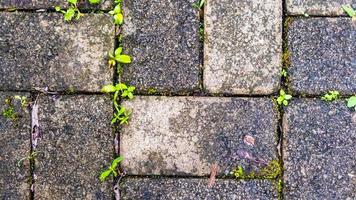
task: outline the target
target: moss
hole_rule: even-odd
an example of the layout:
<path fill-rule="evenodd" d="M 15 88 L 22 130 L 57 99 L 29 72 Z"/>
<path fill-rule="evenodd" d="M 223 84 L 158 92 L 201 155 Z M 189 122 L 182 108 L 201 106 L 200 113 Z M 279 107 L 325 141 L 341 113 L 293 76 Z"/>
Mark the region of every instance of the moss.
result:
<path fill-rule="evenodd" d="M 3 110 L 2 111 L 2 116 L 7 119 L 15 120 L 17 119 L 17 115 L 16 115 L 14 107 L 12 103 L 12 99 L 11 98 L 7 98 L 5 99 L 5 103 L 7 106 L 8 107 Z"/>
<path fill-rule="evenodd" d="M 156 93 L 158 91 L 154 88 L 149 88 L 148 90 L 148 94 L 151 95 Z"/>
<path fill-rule="evenodd" d="M 282 168 L 278 160 L 272 160 L 266 166 L 262 168 L 258 171 L 254 171 L 247 173 L 244 171 L 243 167 L 239 166 L 234 169 L 232 173 L 236 178 L 241 179 L 274 179 L 280 177 L 281 177 L 282 172 Z"/>
<path fill-rule="evenodd" d="M 74 87 L 72 86 L 70 86 L 65 92 L 65 94 L 70 95 L 75 93 L 76 91 Z"/>

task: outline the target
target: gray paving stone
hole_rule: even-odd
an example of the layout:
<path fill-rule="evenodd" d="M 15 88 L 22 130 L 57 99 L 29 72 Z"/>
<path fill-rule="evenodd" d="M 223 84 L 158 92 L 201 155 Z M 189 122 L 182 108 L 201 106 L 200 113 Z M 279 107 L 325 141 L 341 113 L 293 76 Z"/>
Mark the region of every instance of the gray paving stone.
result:
<path fill-rule="evenodd" d="M 282 41 L 282 4 L 281 0 L 254 1 L 246 0 L 221 0 L 219 1 L 208 1 L 205 10 L 205 30 L 206 34 L 204 50 L 204 86 L 209 92 L 216 93 L 247 94 L 270 94 L 278 90 L 280 80 L 280 76 Z"/>
<path fill-rule="evenodd" d="M 356 0 L 286 0 L 286 2 L 288 14 L 297 15 L 307 14 L 312 15 L 334 16 L 344 16 L 346 15 L 342 8 L 342 5 L 351 5 L 354 9 L 356 6 Z"/>
<path fill-rule="evenodd" d="M 0 3 L 0 9 L 8 9 L 12 8 L 21 9 L 48 9 L 52 8 L 52 9 L 56 6 L 60 6 L 64 8 L 68 7 L 68 4 L 66 0 L 1 0 Z M 102 0 L 102 3 L 97 5 L 90 5 L 87 0 L 79 0 L 78 7 L 88 9 L 88 8 L 93 9 L 101 9 L 108 10 L 113 7 L 113 1 L 109 0 Z"/>
<path fill-rule="evenodd" d="M 199 84 L 200 62 L 199 63 L 200 45 L 198 32 L 199 26 L 198 11 L 192 7 L 192 3 L 196 0 L 187 0 L 183 1 L 179 0 L 132 0 L 130 1 L 124 1 L 125 19 L 125 23 L 123 27 L 123 42 L 125 52 L 133 56 L 133 64 L 124 67 L 122 76 L 124 81 L 136 86 L 138 91 L 147 92 L 151 89 L 157 92 L 180 92 L 193 91 L 199 89 Z"/>
<path fill-rule="evenodd" d="M 100 14 L 88 14 L 82 17 L 80 21 L 73 23 L 65 23 L 61 14 L 55 13 L 48 14 L 32 13 L 6 13 L 2 12 L 0 16 L 0 89 L 5 90 L 29 90 L 33 87 L 44 87 L 48 86 L 52 90 L 65 90 L 72 88 L 77 91 L 100 91 L 102 85 L 107 84 L 112 82 L 112 71 L 107 66 L 107 62 L 106 58 L 109 51 L 113 49 L 114 41 L 114 27 L 109 16 Z"/>
<path fill-rule="evenodd" d="M 337 90 L 344 94 L 356 94 L 356 88 L 356 27 L 354 22 L 349 18 L 311 18 L 307 19 L 297 19 L 293 20 L 289 27 L 289 32 L 288 39 L 291 64 L 289 68 L 289 86 L 294 92 L 302 94 L 323 94 L 330 90 Z"/>
<path fill-rule="evenodd" d="M 153 179 L 127 178 L 122 184 L 122 199 L 136 199 L 149 200 L 153 199 L 157 200 L 164 199 L 175 199 L 186 200 L 191 199 L 222 200 L 226 199 L 233 200 L 244 199 L 242 200 L 251 199 L 277 199 L 277 193 L 273 185 L 270 181 L 264 180 L 236 181 L 238 180 L 226 180 L 218 179 L 213 187 L 209 188 L 207 179 Z"/>
<path fill-rule="evenodd" d="M 285 170 L 284 175 L 285 181 L 284 194 L 287 199 L 356 199 L 356 178 L 356 160 L 355 162 L 356 149 L 355 145 L 356 139 L 356 113 L 346 107 L 346 102 L 342 100 L 331 103 L 327 103 L 320 100 L 312 99 L 307 100 L 299 99 L 291 102 L 287 109 L 283 122 L 283 126 L 285 138 L 284 143 L 284 166 Z"/>
<path fill-rule="evenodd" d="M 21 107 L 21 103 L 18 101 L 12 101 L 17 119 L 15 120 L 5 118 L 1 112 L 9 107 L 5 102 L 6 99 L 10 97 L 12 98 L 16 95 L 30 96 L 26 93 L 9 93 L 0 92 L 0 113 L 1 111 L 0 120 L 0 142 L 1 140 L 0 149 L 0 199 L 13 200 L 22 200 L 29 199 L 30 193 L 30 177 L 31 179 L 29 161 L 25 160 L 19 168 L 16 163 L 22 158 L 30 155 L 30 145 L 31 147 L 30 138 L 30 114 L 25 112 Z"/>
<path fill-rule="evenodd" d="M 125 102 L 123 106 L 134 109 L 129 125 L 123 127 L 121 135 L 121 153 L 125 158 L 123 165 L 129 174 L 140 175 L 154 174 L 169 175 L 208 175 L 212 164 L 217 163 L 219 167 L 219 175 L 228 174 L 238 165 L 242 165 L 247 170 L 258 170 L 261 164 L 276 158 L 276 138 L 277 114 L 271 100 L 266 98 L 232 98 L 198 97 L 145 97 L 136 97 L 133 101 Z M 244 141 L 246 137 L 253 137 L 255 144 L 251 146 Z"/>
<path fill-rule="evenodd" d="M 43 135 L 41 140 L 39 140 L 37 150 L 42 153 L 36 160 L 36 168 L 35 199 L 112 199 L 112 181 L 100 183 L 99 178 L 100 172 L 104 170 L 112 160 L 113 152 L 113 137 L 110 123 L 112 115 L 112 108 L 110 100 L 104 96 L 94 95 L 96 96 L 62 96 L 58 99 L 54 100 L 50 97 L 41 97 L 39 104 L 39 121 Z"/>

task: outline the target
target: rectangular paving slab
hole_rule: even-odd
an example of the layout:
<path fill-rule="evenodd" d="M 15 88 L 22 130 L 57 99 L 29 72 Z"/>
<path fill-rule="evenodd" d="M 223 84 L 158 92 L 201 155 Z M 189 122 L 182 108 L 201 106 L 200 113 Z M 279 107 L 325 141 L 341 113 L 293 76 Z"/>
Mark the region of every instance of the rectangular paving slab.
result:
<path fill-rule="evenodd" d="M 103 96 L 96 95 L 92 96 L 86 95 L 81 95 L 77 96 L 68 96 L 54 97 L 48 96 L 39 98 L 39 120 L 42 137 L 38 142 L 37 151 L 40 153 L 36 160 L 35 167 L 35 199 L 112 199 L 112 183 L 109 178 L 108 182 L 101 183 L 98 178 L 100 174 L 111 162 L 113 155 L 113 137 L 110 123 L 112 115 L 112 105 L 110 99 Z"/>
<path fill-rule="evenodd" d="M 282 43 L 282 0 L 276 0 L 256 1 L 246 0 L 221 0 L 217 1 L 207 1 L 205 12 L 204 69 L 204 86 L 207 91 L 214 93 L 247 94 L 270 94 L 278 90 L 280 79 L 280 75 Z"/>
<path fill-rule="evenodd" d="M 276 141 L 277 113 L 271 100 L 266 98 L 232 98 L 198 97 L 164 97 L 137 97 L 132 101 L 126 101 L 123 105 L 133 111 L 129 124 L 123 127 L 121 135 L 121 153 L 125 158 L 123 165 L 129 174 L 140 175 L 157 174 L 166 175 L 209 175 L 211 166 L 215 163 L 219 166 L 218 175 L 228 175 L 238 165 L 242 166 L 247 170 L 257 170 L 272 160 L 276 158 Z"/>
<path fill-rule="evenodd" d="M 349 5 L 353 7 L 354 8 L 356 8 L 356 0 L 286 0 L 286 3 L 288 14 L 296 15 L 300 15 L 307 14 L 311 15 L 336 16 L 345 16 L 346 14 L 344 10 L 343 12 L 342 5 Z"/>
<path fill-rule="evenodd" d="M 213 187 L 209 188 L 207 179 L 180 179 L 161 178 L 163 179 L 155 178 L 126 178 L 121 185 L 122 190 L 121 195 L 121 199 L 164 199 L 207 199 L 211 200 L 228 199 L 232 200 L 245 199 L 263 199 L 268 200 L 273 199 L 277 199 L 277 191 L 271 181 L 265 180 L 252 180 L 246 181 L 228 180 L 218 179 Z"/>
<path fill-rule="evenodd" d="M 102 85 L 111 83 L 113 72 L 107 66 L 107 58 L 108 52 L 113 50 L 114 40 L 114 28 L 110 16 L 101 14 L 87 14 L 77 22 L 69 23 L 64 22 L 62 14 L 54 13 L 8 13 L 4 12 L 0 14 L 0 90 L 29 90 L 35 87 L 44 87 L 48 86 L 50 90 L 65 90 L 69 89 L 79 91 L 87 91 L 91 92 L 100 91 Z"/>
<path fill-rule="evenodd" d="M 355 199 L 356 195 L 355 191 L 356 187 L 356 163 L 355 159 L 356 151 L 355 145 L 356 137 L 356 113 L 350 109 L 346 107 L 346 102 L 342 100 L 330 103 L 315 99 L 298 99 L 292 101 L 287 108 L 283 121 L 283 129 L 285 138 L 284 143 L 284 181 L 285 185 L 284 190 L 285 199 Z"/>
<path fill-rule="evenodd" d="M 0 120 L 0 142 L 1 140 L 0 149 L 0 199 L 13 200 L 26 200 L 30 198 L 30 186 L 31 180 L 29 160 L 25 159 L 20 163 L 17 162 L 30 155 L 30 150 L 31 146 L 30 139 L 31 135 L 30 124 L 30 114 L 23 109 L 19 100 L 14 100 L 14 95 L 19 95 L 29 97 L 29 93 L 18 93 L 0 92 L 0 113 L 1 111 Z M 4 112 L 8 113 L 7 117 L 4 116 Z M 11 99 L 11 104 L 9 100 L 9 99 Z"/>
<path fill-rule="evenodd" d="M 0 3 L 0 9 L 14 9 L 12 8 L 19 9 L 52 9 L 56 6 L 60 6 L 63 8 L 67 8 L 69 4 L 66 0 L 1 0 Z M 89 4 L 88 0 L 78 0 L 78 2 L 77 6 L 82 9 L 83 8 L 88 9 L 110 9 L 113 5 L 113 1 L 111 0 L 102 0 L 100 4 Z"/>
<path fill-rule="evenodd" d="M 123 28 L 123 38 L 124 52 L 133 56 L 133 63 L 124 67 L 122 77 L 124 81 L 136 86 L 138 91 L 147 93 L 148 91 L 165 92 L 181 92 L 194 91 L 199 89 L 199 83 L 200 63 L 199 58 L 200 54 L 199 27 L 198 10 L 193 8 L 192 4 L 196 0 L 157 0 L 153 1 L 149 0 L 131 0 L 129 1 L 124 1 L 125 21 Z"/>
<path fill-rule="evenodd" d="M 337 90 L 344 94 L 356 94 L 356 88 L 356 28 L 355 23 L 349 18 L 311 18 L 307 19 L 293 19 L 289 26 L 288 41 L 291 65 L 289 67 L 289 86 L 295 92 L 301 94 L 320 95 L 331 90 Z"/>

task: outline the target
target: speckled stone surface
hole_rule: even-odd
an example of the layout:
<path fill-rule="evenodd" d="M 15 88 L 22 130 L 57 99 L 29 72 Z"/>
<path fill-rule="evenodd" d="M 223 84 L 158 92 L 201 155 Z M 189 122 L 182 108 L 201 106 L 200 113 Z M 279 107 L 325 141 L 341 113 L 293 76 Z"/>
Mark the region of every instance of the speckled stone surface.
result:
<path fill-rule="evenodd" d="M 198 10 L 193 8 L 192 4 L 195 0 L 132 0 L 128 1 L 124 1 L 125 21 L 123 28 L 123 39 L 124 51 L 133 57 L 133 63 L 124 67 L 122 78 L 126 82 L 137 87 L 137 91 L 146 92 L 153 89 L 157 92 L 182 92 L 193 91 L 199 89 L 200 57 L 199 27 Z"/>
<path fill-rule="evenodd" d="M 291 64 L 289 68 L 289 86 L 295 93 L 315 95 L 316 94 L 320 95 L 330 90 L 338 90 L 344 95 L 349 94 L 351 95 L 356 93 L 356 23 L 349 18 L 310 18 L 306 19 L 294 19 L 289 26 L 288 41 Z"/>
<path fill-rule="evenodd" d="M 356 8 L 356 0 L 286 0 L 286 3 L 288 14 L 297 15 L 307 14 L 311 15 L 336 16 L 346 16 L 346 13 L 342 10 L 342 5 L 349 5 L 353 7 L 354 8 Z"/>
<path fill-rule="evenodd" d="M 151 200 L 167 199 L 194 200 L 198 199 L 215 200 L 222 200 L 227 199 L 231 200 L 262 199 L 268 200 L 273 199 L 277 199 L 277 193 L 273 185 L 270 181 L 264 180 L 236 181 L 238 180 L 226 180 L 218 179 L 213 187 L 209 188 L 207 179 L 166 179 L 168 178 L 160 179 L 150 179 L 146 178 L 142 179 L 138 178 L 129 178 L 124 180 L 121 187 L 122 191 L 121 197 L 125 200 L 138 199 Z"/>
<path fill-rule="evenodd" d="M 44 87 L 48 86 L 50 90 L 66 90 L 71 88 L 77 91 L 88 91 L 90 92 L 99 91 L 104 84 L 112 83 L 112 72 L 107 66 L 107 55 L 109 51 L 113 49 L 114 41 L 114 27 L 109 16 L 98 14 L 88 14 L 81 18 L 79 22 L 65 23 L 61 14 L 55 13 L 46 14 L 34 13 L 10 13 L 2 12 L 0 18 L 0 90 L 29 90 L 33 87 Z"/>
<path fill-rule="evenodd" d="M 205 30 L 206 34 L 204 50 L 204 86 L 207 91 L 214 93 L 245 94 L 270 94 L 278 90 L 280 77 L 282 42 L 282 0 L 276 0 L 256 1 L 246 0 L 221 0 L 217 1 L 208 1 L 205 10 Z"/>
<path fill-rule="evenodd" d="M 121 134 L 121 153 L 125 158 L 123 165 L 129 174 L 140 175 L 154 174 L 169 175 L 209 175 L 212 164 L 217 163 L 220 169 L 217 173 L 227 175 L 238 165 L 242 165 L 248 171 L 253 169 L 257 170 L 272 159 L 276 159 L 276 141 L 277 115 L 273 106 L 272 100 L 265 98 L 231 98 L 197 97 L 152 97 L 137 97 L 132 101 L 124 102 L 125 107 L 133 109 L 132 117 L 128 125 L 123 127 Z M 244 141 L 246 137 L 252 137 L 255 142 L 252 146 Z"/>
<path fill-rule="evenodd" d="M 60 7 L 65 8 L 69 5 L 66 0 L 1 0 L 0 3 L 0 9 L 7 9 L 11 8 L 22 9 L 48 9 L 52 8 L 52 9 L 56 6 L 62 6 Z M 108 10 L 112 8 L 113 6 L 113 1 L 111 0 L 102 0 L 101 4 L 89 4 L 88 0 L 78 0 L 78 2 L 77 6 L 82 9 L 84 8 L 87 9 L 101 9 Z"/>
<path fill-rule="evenodd" d="M 355 160 L 356 150 L 355 144 L 356 140 L 356 113 L 346 107 L 345 101 L 341 100 L 332 103 L 314 99 L 298 99 L 292 101 L 288 107 L 284 116 L 283 125 L 284 134 L 285 138 L 284 143 L 284 175 L 285 181 L 284 194 L 286 199 L 356 199 L 356 191 L 356 162 Z"/>
<path fill-rule="evenodd" d="M 87 95 L 83 96 L 62 96 L 58 99 L 53 100 L 53 97 L 40 97 L 39 104 L 39 121 L 42 132 L 42 137 L 38 143 L 37 150 L 42 153 L 37 157 L 35 171 L 36 178 L 35 189 L 35 199 L 112 199 L 113 192 L 111 180 L 100 184 L 99 177 L 100 173 L 110 164 L 113 156 L 113 137 L 110 123 L 112 115 L 112 104 L 108 97 L 96 95 L 92 96 Z"/>
<path fill-rule="evenodd" d="M 0 191 L 0 199 L 13 200 L 28 200 L 30 195 L 30 180 L 31 176 L 29 172 L 29 161 L 25 160 L 19 168 L 16 163 L 22 158 L 30 155 L 30 145 L 31 147 L 30 138 L 30 114 L 25 112 L 21 107 L 20 101 L 12 101 L 17 119 L 16 121 L 5 118 L 2 114 L 9 106 L 4 102 L 8 98 L 13 98 L 15 95 L 30 96 L 26 93 L 18 93 L 0 92 L 0 113 L 1 111 L 0 120 Z"/>

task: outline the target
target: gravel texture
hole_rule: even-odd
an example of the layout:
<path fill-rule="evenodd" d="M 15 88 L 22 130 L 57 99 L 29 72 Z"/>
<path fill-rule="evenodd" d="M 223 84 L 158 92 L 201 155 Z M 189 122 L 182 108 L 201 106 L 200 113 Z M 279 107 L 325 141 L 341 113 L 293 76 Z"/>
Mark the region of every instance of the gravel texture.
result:
<path fill-rule="evenodd" d="M 52 9 L 56 6 L 60 6 L 63 8 L 67 8 L 69 4 L 68 4 L 66 0 L 1 0 L 0 3 L 0 9 L 10 9 L 14 8 L 19 9 Z M 99 9 L 108 10 L 112 8 L 113 6 L 113 1 L 111 0 L 102 0 L 101 4 L 98 4 L 92 5 L 88 3 L 88 0 L 78 0 L 78 3 L 79 2 L 77 6 L 81 9 Z"/>
<path fill-rule="evenodd" d="M 353 7 L 354 8 L 356 8 L 356 0 L 286 0 L 286 2 L 288 14 L 297 15 L 302 15 L 306 14 L 313 15 L 321 16 L 319 15 L 326 16 L 344 16 L 347 14 L 343 11 L 342 6 L 343 5 L 349 5 Z"/>

